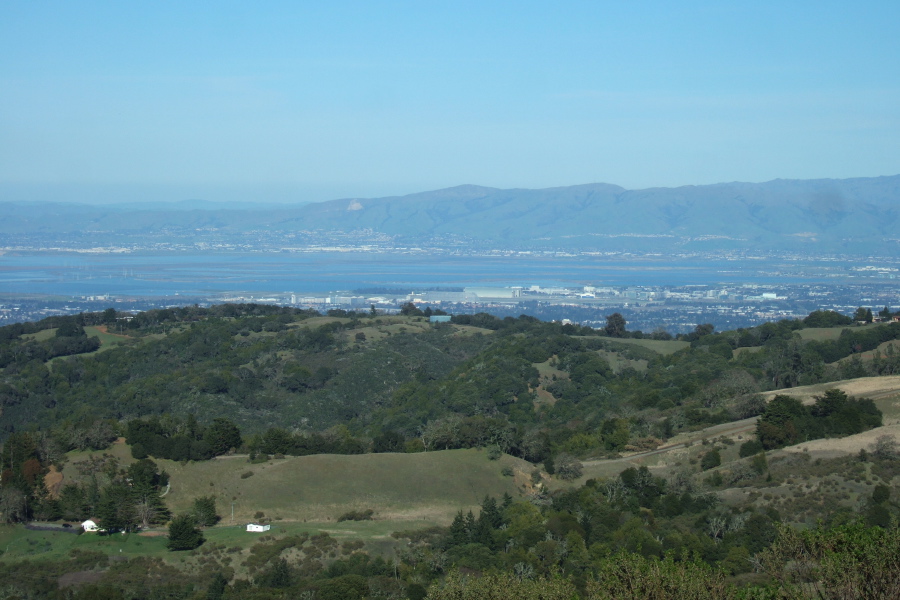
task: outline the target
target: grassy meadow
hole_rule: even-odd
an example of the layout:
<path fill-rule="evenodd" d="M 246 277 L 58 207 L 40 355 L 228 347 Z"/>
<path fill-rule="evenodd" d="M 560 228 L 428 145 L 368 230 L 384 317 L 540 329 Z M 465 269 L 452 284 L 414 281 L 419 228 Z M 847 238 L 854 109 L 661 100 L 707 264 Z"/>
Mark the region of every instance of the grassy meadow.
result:
<path fill-rule="evenodd" d="M 466 449 L 409 454 L 319 455 L 274 459 L 251 465 L 244 455 L 225 456 L 210 461 L 182 463 L 157 459 L 158 466 L 170 473 L 170 487 L 164 498 L 172 513 L 187 512 L 195 497 L 215 496 L 224 524 L 231 524 L 232 502 L 234 506 L 234 523 L 247 523 L 263 516 L 275 522 L 335 523 L 342 514 L 354 510 L 374 509 L 376 520 L 389 522 L 400 528 L 449 523 L 457 511 L 475 509 L 487 494 L 498 497 L 506 493 L 517 497 L 533 468 L 527 462 L 507 455 L 492 461 L 484 450 Z M 115 457 L 122 467 L 133 462 L 129 447 L 120 442 L 103 452 L 71 453 L 62 475 L 69 481 L 78 480 L 77 463 L 102 454 Z M 515 475 L 511 477 L 501 474 L 503 467 L 511 467 Z"/>
<path fill-rule="evenodd" d="M 625 344 L 639 346 L 645 348 L 662 355 L 669 355 L 690 346 L 690 342 L 674 340 L 661 340 L 645 339 L 623 338 L 616 338 L 609 341 L 615 344 Z"/>

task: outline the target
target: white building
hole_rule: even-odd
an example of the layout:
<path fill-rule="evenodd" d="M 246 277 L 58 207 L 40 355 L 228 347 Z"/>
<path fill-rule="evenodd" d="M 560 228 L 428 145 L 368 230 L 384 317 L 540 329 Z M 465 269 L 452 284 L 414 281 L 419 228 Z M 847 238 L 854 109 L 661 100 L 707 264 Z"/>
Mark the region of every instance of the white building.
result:
<path fill-rule="evenodd" d="M 102 531 L 97 521 L 93 519 L 89 519 L 82 522 L 81 526 L 85 532 L 98 532 Z"/>
<path fill-rule="evenodd" d="M 270 530 L 271 525 L 267 524 L 263 525 L 264 524 L 248 523 L 246 530 L 249 532 L 264 532 Z"/>

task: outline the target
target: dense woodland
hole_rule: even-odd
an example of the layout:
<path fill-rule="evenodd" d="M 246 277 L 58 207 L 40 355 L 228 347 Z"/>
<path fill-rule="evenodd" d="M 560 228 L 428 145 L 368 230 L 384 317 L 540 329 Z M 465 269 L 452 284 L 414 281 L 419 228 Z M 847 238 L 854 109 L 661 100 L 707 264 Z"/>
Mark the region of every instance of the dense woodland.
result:
<path fill-rule="evenodd" d="M 900 322 L 875 323 L 871 310 L 849 317 L 828 311 L 725 333 L 703 324 L 687 335 L 629 332 L 621 314 L 609 315 L 605 329 L 548 323 L 528 317 L 498 319 L 486 314 L 453 316 L 450 323 L 429 324 L 426 311 L 409 304 L 399 316 L 331 311 L 328 315 L 274 306 L 228 305 L 157 310 L 131 315 L 108 311 L 0 327 L 0 430 L 2 434 L 0 512 L 5 522 L 101 519 L 109 532 L 168 525 L 171 551 L 204 552 L 211 568 L 197 575 L 166 571 L 173 567 L 131 560 L 107 571 L 102 582 L 68 589 L 59 597 L 310 598 L 475 598 L 493 585 L 499 594 L 567 598 L 648 597 L 650 588 L 630 596 L 609 596 L 611 582 L 631 577 L 631 585 L 665 586 L 690 577 L 721 597 L 802 597 L 811 582 L 837 578 L 831 587 L 863 585 L 840 568 L 892 559 L 872 549 L 897 547 L 897 506 L 889 482 L 900 470 L 895 444 L 888 439 L 857 457 L 809 464 L 793 460 L 770 461 L 766 452 L 815 438 L 850 435 L 881 425 L 882 415 L 871 400 L 828 389 L 809 407 L 784 394 L 764 403 L 760 392 L 863 376 L 900 374 L 900 354 L 890 342 L 900 338 Z M 324 537 L 272 539 L 255 549 L 250 579 L 235 579 L 224 549 L 205 546 L 200 528 L 217 522 L 214 498 L 197 498 L 190 514 L 172 515 L 163 498 L 168 476 L 154 460 L 201 461 L 225 454 L 245 454 L 250 462 L 288 455 L 417 452 L 457 448 L 486 448 L 492 458 L 507 454 L 532 462 L 534 490 L 527 500 L 486 497 L 478 513 L 459 514 L 449 527 L 397 533 L 407 549 L 393 560 L 378 559 Z M 581 477 L 581 461 L 660 446 L 678 432 L 759 415 L 755 437 L 740 446 L 741 464 L 723 473 L 718 467 L 725 441 L 711 441 L 698 466 L 708 477 L 656 477 L 646 467 L 625 469 L 618 477 L 551 492 L 542 486 L 542 472 L 568 481 Z M 882 481 L 855 509 L 813 502 L 725 506 L 717 491 L 736 486 L 765 488 L 800 469 L 859 476 L 860 469 Z M 126 467 L 107 457 L 82 464 L 81 479 L 50 495 L 43 476 L 72 450 L 102 450 L 123 436 L 137 461 Z M 8 586 L 3 592 L 49 598 L 49 582 L 68 570 L 94 570 L 105 558 L 81 553 Z M 803 552 L 822 552 L 840 542 L 841 551 L 822 560 L 815 577 L 786 571 L 785 564 Z M 139 571 L 167 572 L 152 585 L 139 584 Z M 818 527 L 800 535 L 786 524 L 817 523 Z M 806 335 L 802 332 L 837 327 L 838 335 Z M 775 585 L 784 596 L 765 596 L 764 587 Z M 17 565 L 3 563 L 5 583 Z"/>

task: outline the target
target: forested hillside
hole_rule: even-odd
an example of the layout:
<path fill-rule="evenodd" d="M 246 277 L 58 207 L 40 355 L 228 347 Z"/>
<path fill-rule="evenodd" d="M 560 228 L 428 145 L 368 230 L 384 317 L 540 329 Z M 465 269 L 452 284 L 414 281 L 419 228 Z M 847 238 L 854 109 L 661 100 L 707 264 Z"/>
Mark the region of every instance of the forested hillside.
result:
<path fill-rule="evenodd" d="M 856 377 L 900 373 L 900 323 L 858 324 L 842 314 L 815 312 L 804 320 L 769 323 L 753 328 L 717 333 L 705 324 L 675 340 L 664 332 L 630 334 L 620 316 L 612 314 L 605 330 L 543 322 L 527 317 L 498 319 L 485 314 L 453 316 L 450 323 L 431 324 L 424 313 L 410 304 L 400 316 L 332 311 L 328 315 L 272 306 L 222 305 L 207 309 L 188 307 L 120 316 L 115 310 L 0 327 L 0 428 L 4 435 L 29 428 L 83 430 L 104 419 L 121 423 L 138 418 L 191 416 L 204 426 L 217 417 L 235 421 L 245 436 L 277 428 L 299 435 L 343 426 L 362 440 L 389 434 L 433 448 L 472 447 L 490 438 L 505 450 L 535 460 L 564 447 L 582 453 L 614 451 L 643 438 L 665 439 L 680 429 L 752 416 L 761 410 L 757 392 Z"/>
<path fill-rule="evenodd" d="M 852 377 L 900 374 L 900 323 L 819 311 L 806 318 L 719 333 L 707 324 L 686 335 L 630 333 L 621 315 L 611 314 L 604 329 L 482 314 L 453 316 L 449 323 L 430 323 L 431 310 L 407 304 L 400 315 L 332 311 L 326 315 L 274 306 L 228 305 L 160 310 L 131 315 L 108 311 L 0 327 L 2 430 L 0 512 L 6 522 L 100 519 L 107 531 L 131 532 L 168 526 L 168 552 L 196 548 L 187 563 L 161 562 L 153 568 L 174 570 L 148 589 L 114 568 L 108 572 L 88 539 L 46 565 L 46 573 L 90 572 L 97 586 L 78 586 L 80 597 L 202 597 L 200 590 L 220 590 L 210 597 L 421 598 L 476 597 L 492 586 L 525 595 L 557 585 L 562 597 L 615 598 L 606 589 L 620 579 L 663 586 L 690 576 L 721 598 L 776 583 L 787 598 L 812 580 L 837 590 L 862 584 L 835 571 L 823 553 L 820 572 L 800 577 L 785 567 L 798 553 L 841 543 L 843 564 L 884 561 L 870 544 L 896 545 L 897 442 L 886 434 L 858 444 L 859 453 L 808 455 L 791 449 L 818 439 L 858 436 L 884 425 L 883 404 L 827 384 Z M 423 528 L 395 515 L 393 559 L 381 558 L 377 541 L 337 543 L 326 534 L 301 533 L 289 516 L 316 513 L 319 519 L 354 522 L 390 520 L 386 513 L 439 515 L 450 501 L 468 507 Z M 329 506 L 343 506 L 340 514 L 321 516 L 323 501 L 308 489 L 324 476 L 311 455 L 345 455 L 331 469 L 353 469 L 357 457 L 375 474 L 382 454 L 422 457 L 414 463 L 391 459 L 391 476 L 365 477 L 367 491 L 329 487 Z M 228 547 L 215 541 L 236 535 L 216 526 L 226 504 L 255 497 L 256 519 L 275 519 L 280 534 Z M 428 464 L 447 472 L 464 467 L 471 476 L 465 490 L 445 490 L 441 506 L 398 494 L 397 480 L 427 485 Z M 16 593 L 52 584 L 54 575 L 42 575 L 7 588 Z M 453 481 L 459 474 L 433 471 L 429 476 Z M 799 537 L 792 525 L 822 528 Z M 796 397 L 794 387 L 812 385 L 818 390 Z M 900 569 L 886 565 L 893 578 L 885 586 L 900 582 Z M 467 583 L 460 573 L 493 575 Z M 513 492 L 500 498 L 481 488 Z M 295 483 L 290 474 L 317 474 Z M 341 499 L 339 489 L 363 499 Z M 44 550 L 58 553 L 59 538 Z M 643 463 L 668 452 L 671 459 Z"/>

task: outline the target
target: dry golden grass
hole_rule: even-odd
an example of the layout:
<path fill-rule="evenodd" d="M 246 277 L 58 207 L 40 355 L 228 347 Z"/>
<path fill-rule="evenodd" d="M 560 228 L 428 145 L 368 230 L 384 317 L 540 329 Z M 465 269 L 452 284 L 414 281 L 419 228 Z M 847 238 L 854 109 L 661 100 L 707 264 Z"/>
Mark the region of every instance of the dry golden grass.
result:
<path fill-rule="evenodd" d="M 780 452 L 793 453 L 803 453 L 808 452 L 812 458 L 833 458 L 849 454 L 856 454 L 861 450 L 869 450 L 879 436 L 890 435 L 900 441 L 900 424 L 892 424 L 842 438 L 830 438 L 813 440 L 784 448 Z"/>
<path fill-rule="evenodd" d="M 766 400 L 770 400 L 777 395 L 784 395 L 795 397 L 808 404 L 814 402 L 814 397 L 823 394 L 826 390 L 834 388 L 840 389 L 850 396 L 865 397 L 876 399 L 900 392 L 900 376 L 884 376 L 882 377 L 864 377 L 855 379 L 804 386 L 767 392 L 763 394 Z"/>

